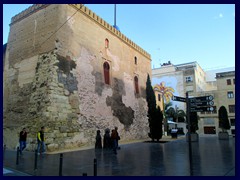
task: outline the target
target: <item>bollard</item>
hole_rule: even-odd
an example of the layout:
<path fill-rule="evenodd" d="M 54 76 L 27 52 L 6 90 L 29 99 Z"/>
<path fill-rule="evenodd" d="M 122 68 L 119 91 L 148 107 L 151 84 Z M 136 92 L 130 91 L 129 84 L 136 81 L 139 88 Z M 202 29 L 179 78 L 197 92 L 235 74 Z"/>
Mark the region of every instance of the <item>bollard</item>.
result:
<path fill-rule="evenodd" d="M 87 173 L 83 173 L 83 176 L 87 176 Z"/>
<path fill-rule="evenodd" d="M 6 144 L 4 144 L 3 153 L 3 161 L 4 159 L 6 148 Z"/>
<path fill-rule="evenodd" d="M 61 152 L 60 156 L 60 160 L 59 169 L 59 176 L 62 176 L 62 166 L 63 158 L 63 154 Z"/>
<path fill-rule="evenodd" d="M 98 159 L 94 158 L 94 176 L 97 176 L 97 160 Z"/>
<path fill-rule="evenodd" d="M 16 160 L 16 165 L 20 164 L 19 163 L 19 152 L 20 150 L 18 146 L 17 149 L 17 153 L 16 157 L 17 155 Z"/>
<path fill-rule="evenodd" d="M 37 170 L 37 162 L 38 156 L 38 152 L 39 151 L 35 150 L 35 157 L 34 166 L 34 170 Z"/>

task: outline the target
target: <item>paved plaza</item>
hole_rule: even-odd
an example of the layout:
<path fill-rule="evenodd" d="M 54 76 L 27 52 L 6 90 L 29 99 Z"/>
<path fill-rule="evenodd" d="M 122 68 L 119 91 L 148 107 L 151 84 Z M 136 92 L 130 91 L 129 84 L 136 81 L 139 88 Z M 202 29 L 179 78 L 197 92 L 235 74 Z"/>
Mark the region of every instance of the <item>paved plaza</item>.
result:
<path fill-rule="evenodd" d="M 71 152 L 64 152 L 62 162 L 62 176 L 81 176 L 85 174 L 88 176 L 94 176 L 94 158 L 97 158 L 97 166 L 96 170 L 97 176 L 190 176 L 189 153 L 189 147 L 184 136 L 175 140 L 163 141 L 161 143 L 143 142 L 139 142 L 128 144 L 120 144 L 121 148 L 116 156 L 111 150 L 100 150 L 90 149 Z M 231 137 L 227 140 L 219 140 L 216 135 L 204 135 L 199 137 L 199 142 L 192 142 L 192 176 L 235 176 L 235 138 Z M 4 170 L 3 172 L 4 176 L 22 176 L 26 175 L 43 176 L 59 176 L 60 153 L 56 154 L 47 154 L 43 156 L 38 156 L 37 165 L 37 170 L 34 170 L 34 165 L 35 156 L 34 152 L 25 152 L 19 159 L 19 164 L 16 166 L 16 151 L 5 150 L 3 160 Z M 7 172 L 9 169 L 12 173 Z"/>

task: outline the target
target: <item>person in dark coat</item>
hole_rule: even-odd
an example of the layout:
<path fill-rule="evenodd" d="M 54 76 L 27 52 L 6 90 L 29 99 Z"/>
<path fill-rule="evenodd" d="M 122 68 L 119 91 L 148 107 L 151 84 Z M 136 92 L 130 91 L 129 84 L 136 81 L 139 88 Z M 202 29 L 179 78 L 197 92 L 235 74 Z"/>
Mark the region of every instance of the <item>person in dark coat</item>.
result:
<path fill-rule="evenodd" d="M 102 149 L 102 138 L 100 132 L 100 130 L 97 130 L 96 140 L 95 145 L 95 149 Z"/>
<path fill-rule="evenodd" d="M 20 150 L 20 154 L 22 154 L 22 151 L 26 148 L 26 144 L 27 136 L 26 128 L 22 128 L 24 129 L 20 132 L 19 136 Z"/>
<path fill-rule="evenodd" d="M 118 146 L 117 142 L 118 144 L 118 133 L 116 128 L 114 129 L 113 129 L 111 134 L 111 138 L 113 145 L 113 150 L 114 154 L 117 154 L 117 150 L 116 152 Z"/>
<path fill-rule="evenodd" d="M 118 127 L 115 127 L 115 130 L 117 134 L 116 147 L 118 149 L 120 149 L 118 141 L 120 140 L 120 137 L 118 131 Z"/>
<path fill-rule="evenodd" d="M 110 130 L 107 128 L 105 131 L 104 137 L 103 148 L 106 149 L 110 149 L 112 146 L 111 138 L 110 134 Z"/>

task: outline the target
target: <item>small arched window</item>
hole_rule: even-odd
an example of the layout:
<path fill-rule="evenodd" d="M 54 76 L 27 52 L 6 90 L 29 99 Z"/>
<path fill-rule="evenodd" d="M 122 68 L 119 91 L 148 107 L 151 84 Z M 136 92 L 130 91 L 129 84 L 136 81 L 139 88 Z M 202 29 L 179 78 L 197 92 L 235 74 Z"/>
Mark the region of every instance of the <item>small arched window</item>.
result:
<path fill-rule="evenodd" d="M 109 41 L 106 37 L 105 42 L 105 48 L 109 48 Z"/>
<path fill-rule="evenodd" d="M 134 80 L 135 90 L 136 94 L 139 94 L 139 88 L 138 81 L 138 77 L 136 76 L 135 75 Z"/>
<path fill-rule="evenodd" d="M 104 72 L 104 76 L 105 84 L 109 84 L 110 86 L 110 67 L 108 62 L 104 62 L 103 66 Z"/>
<path fill-rule="evenodd" d="M 137 65 L 137 57 L 136 56 L 134 57 L 135 65 Z"/>

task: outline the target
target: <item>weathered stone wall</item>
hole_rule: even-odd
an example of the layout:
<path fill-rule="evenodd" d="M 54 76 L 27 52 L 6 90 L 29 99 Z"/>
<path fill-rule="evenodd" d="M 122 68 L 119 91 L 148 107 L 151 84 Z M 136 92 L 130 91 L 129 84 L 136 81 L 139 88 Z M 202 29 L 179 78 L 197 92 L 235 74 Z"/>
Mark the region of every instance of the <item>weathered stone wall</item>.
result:
<path fill-rule="evenodd" d="M 36 145 L 36 133 L 43 124 L 46 128 L 46 143 L 49 151 L 79 147 L 85 145 L 93 145 L 95 141 L 96 130 L 100 129 L 103 135 L 104 129 L 118 126 L 121 140 L 139 139 L 146 137 L 148 132 L 147 105 L 145 98 L 145 90 L 147 74 L 151 74 L 150 57 L 141 49 L 124 37 L 123 40 L 115 30 L 109 29 L 107 23 L 101 24 L 85 9 L 78 11 L 77 6 L 67 5 L 49 5 L 16 22 L 12 22 L 7 51 L 9 55 L 5 62 L 4 73 L 4 111 L 4 143 L 11 148 L 15 147 L 18 140 L 17 135 L 23 127 L 29 128 L 28 149 L 33 150 Z M 106 60 L 110 65 L 110 85 L 104 83 L 103 64 Z M 138 76 L 140 93 L 136 95 L 134 87 L 134 76 Z M 109 47 L 105 48 L 105 39 L 109 39 Z M 64 22 L 65 25 L 53 34 Z M 137 57 L 137 65 L 133 59 Z M 20 44 L 24 41 L 26 46 Z"/>
<path fill-rule="evenodd" d="M 20 13 L 19 17 L 22 17 L 16 22 L 13 17 L 10 26 L 10 30 L 5 60 L 4 71 L 4 97 L 3 101 L 4 105 L 4 117 L 3 121 L 4 129 L 4 141 L 8 146 L 10 148 L 14 148 L 18 142 L 18 138 L 15 138 L 23 127 L 29 127 L 30 134 L 29 135 L 29 141 L 36 140 L 36 133 L 40 127 L 42 119 L 46 119 L 43 115 L 42 109 L 47 108 L 46 103 L 47 105 L 47 89 L 45 86 L 48 80 L 48 76 L 47 65 L 40 65 L 45 70 L 37 72 L 38 66 L 42 63 L 39 55 L 45 52 L 48 52 L 55 48 L 54 36 L 50 37 L 51 33 L 53 33 L 57 27 L 58 21 L 57 17 L 58 6 L 48 6 L 36 5 L 39 7 L 47 7 L 39 10 L 37 7 L 34 12 L 27 16 L 25 12 Z M 9 130 L 12 134 L 12 136 L 7 135 Z M 31 111 L 35 108 L 35 114 Z M 49 38 L 48 42 L 44 41 Z M 32 105 L 36 103 L 36 107 Z M 44 61 L 43 64 L 47 64 Z"/>

